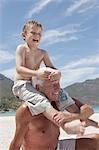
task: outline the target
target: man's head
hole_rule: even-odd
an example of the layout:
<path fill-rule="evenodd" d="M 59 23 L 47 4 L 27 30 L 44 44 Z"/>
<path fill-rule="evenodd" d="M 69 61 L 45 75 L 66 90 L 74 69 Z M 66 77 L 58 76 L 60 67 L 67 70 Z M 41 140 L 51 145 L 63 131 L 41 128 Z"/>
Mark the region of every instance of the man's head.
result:
<path fill-rule="evenodd" d="M 49 80 L 40 80 L 36 78 L 38 77 L 34 77 L 32 78 L 33 84 L 33 86 L 37 88 L 37 90 L 41 92 L 46 95 L 47 98 L 51 101 L 58 101 L 59 98 L 60 84 L 59 82 L 53 82 L 48 79 Z M 48 69 L 46 70 L 48 71 L 49 69 L 50 73 L 53 71 L 55 70 L 46 67 L 44 70 Z"/>
<path fill-rule="evenodd" d="M 35 21 L 28 21 L 24 26 L 23 28 L 22 35 L 23 38 L 30 46 L 31 44 L 35 46 L 36 45 L 38 45 L 41 38 L 41 34 L 43 29 L 41 24 L 39 22 Z"/>

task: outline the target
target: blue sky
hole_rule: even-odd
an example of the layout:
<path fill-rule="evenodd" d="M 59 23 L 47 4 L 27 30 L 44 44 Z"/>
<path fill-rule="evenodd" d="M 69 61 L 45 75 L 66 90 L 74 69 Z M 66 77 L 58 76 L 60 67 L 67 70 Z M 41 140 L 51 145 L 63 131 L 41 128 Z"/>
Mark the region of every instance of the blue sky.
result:
<path fill-rule="evenodd" d="M 62 87 L 65 87 L 76 82 L 81 82 L 87 79 L 91 79 L 99 77 L 99 0 L 0 0 L 0 58 L 0 72 L 6 76 L 12 79 L 14 78 L 15 66 L 15 52 L 17 45 L 18 45 L 24 42 L 21 38 L 20 34 L 23 26 L 27 20 L 36 20 L 42 23 L 44 29 L 42 39 L 39 47 L 43 49 L 47 50 L 53 63 L 55 67 L 59 68 L 62 73 L 62 77 L 61 82 Z"/>

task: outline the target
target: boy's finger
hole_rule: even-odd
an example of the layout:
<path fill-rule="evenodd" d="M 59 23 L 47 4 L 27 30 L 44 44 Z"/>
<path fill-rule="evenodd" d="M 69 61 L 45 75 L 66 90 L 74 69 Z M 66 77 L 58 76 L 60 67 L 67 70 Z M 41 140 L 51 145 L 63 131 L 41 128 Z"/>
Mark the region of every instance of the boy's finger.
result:
<path fill-rule="evenodd" d="M 45 74 L 51 74 L 51 72 L 49 71 L 44 71 Z"/>

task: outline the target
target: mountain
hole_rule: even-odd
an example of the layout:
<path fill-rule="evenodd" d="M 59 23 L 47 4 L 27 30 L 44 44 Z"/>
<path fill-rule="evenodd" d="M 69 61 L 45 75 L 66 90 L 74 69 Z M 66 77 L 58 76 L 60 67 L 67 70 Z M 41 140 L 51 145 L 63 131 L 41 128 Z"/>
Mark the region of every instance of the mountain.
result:
<path fill-rule="evenodd" d="M 78 99 L 85 103 L 92 104 L 98 104 L 99 106 L 99 78 L 92 80 L 87 80 L 84 82 L 80 83 L 76 83 L 69 86 L 65 88 L 64 88 L 69 94 L 69 95 Z M 10 79 L 1 74 L 0 75 L 0 110 L 18 109 L 17 108 L 19 107 L 22 102 L 18 100 L 16 100 L 12 92 L 13 81 Z"/>
<path fill-rule="evenodd" d="M 0 99 L 4 97 L 8 98 L 9 97 L 13 97 L 13 93 L 12 93 L 11 89 L 13 85 L 13 81 L 10 79 L 1 74 L 0 75 Z"/>
<path fill-rule="evenodd" d="M 80 83 L 76 83 L 69 86 L 65 88 L 64 88 L 70 95 L 71 96 L 76 98 L 80 100 L 82 100 L 80 101 L 88 104 L 99 104 L 99 78 L 96 79 L 91 80 L 87 80 L 84 82 Z"/>
<path fill-rule="evenodd" d="M 16 110 L 21 104 L 22 102 L 18 100 L 16 100 L 13 94 L 11 88 L 12 90 L 13 83 L 14 82 L 10 79 L 1 74 L 0 75 L 0 111 L 1 111 Z"/>

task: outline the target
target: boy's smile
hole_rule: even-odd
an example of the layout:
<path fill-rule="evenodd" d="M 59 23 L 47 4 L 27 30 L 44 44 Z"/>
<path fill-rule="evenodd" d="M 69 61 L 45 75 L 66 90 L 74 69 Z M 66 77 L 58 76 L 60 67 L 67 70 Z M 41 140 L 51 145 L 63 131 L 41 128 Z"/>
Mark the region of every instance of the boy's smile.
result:
<path fill-rule="evenodd" d="M 30 28 L 25 36 L 25 40 L 30 47 L 31 48 L 32 47 L 36 48 L 38 45 L 40 41 L 41 37 L 41 33 L 42 31 L 40 27 L 33 26 L 35 27 Z"/>

